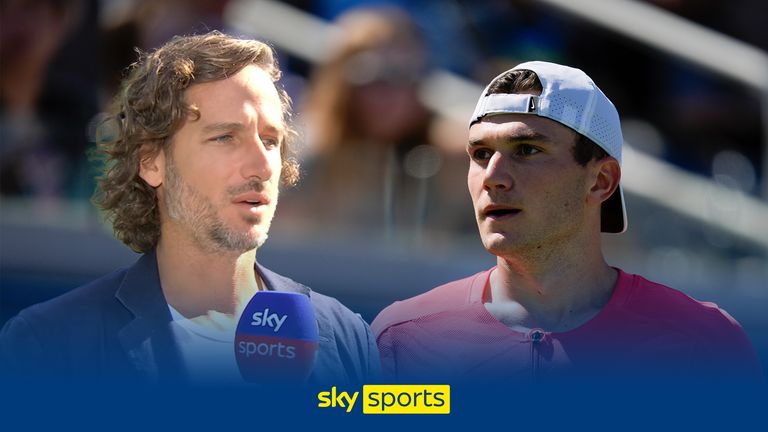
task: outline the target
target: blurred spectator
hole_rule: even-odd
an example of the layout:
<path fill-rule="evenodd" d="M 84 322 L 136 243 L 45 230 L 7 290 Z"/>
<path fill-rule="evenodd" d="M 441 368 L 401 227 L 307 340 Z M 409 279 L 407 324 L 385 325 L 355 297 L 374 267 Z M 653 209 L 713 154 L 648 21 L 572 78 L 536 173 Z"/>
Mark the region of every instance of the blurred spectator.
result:
<path fill-rule="evenodd" d="M 484 0 L 481 8 L 476 1 L 459 0 L 455 2 L 461 11 L 460 16 L 466 24 L 457 27 L 461 28 L 474 43 L 473 49 L 481 54 L 482 60 L 474 62 L 471 68 L 467 68 L 471 73 L 471 77 L 480 82 L 487 82 L 499 73 L 525 61 L 536 60 L 560 62 L 565 58 L 565 42 L 573 25 L 558 14 L 546 13 L 545 5 L 527 0 Z"/>
<path fill-rule="evenodd" d="M 136 49 L 147 50 L 158 47 L 175 36 L 203 33 L 213 30 L 224 30 L 222 16 L 228 0 L 114 0 L 106 4 L 103 22 L 104 41 L 102 70 L 106 78 L 104 94 L 111 95 L 115 94 L 124 70 L 137 59 Z"/>
<path fill-rule="evenodd" d="M 97 0 L 3 0 L 0 4 L 0 153 L 2 157 L 0 168 L 0 183 L 3 195 L 23 195 L 40 197 L 89 195 L 90 191 L 83 193 L 80 172 L 85 169 L 83 162 L 87 143 L 86 124 L 98 109 L 96 67 L 98 59 L 94 58 L 97 9 Z"/>
<path fill-rule="evenodd" d="M 430 0 L 413 1 L 403 0 L 317 0 L 313 1 L 299 0 L 288 1 L 327 20 L 334 20 L 347 11 L 358 8 L 395 7 L 407 12 L 420 31 L 433 62 L 438 67 L 462 74 L 466 74 L 474 69 L 480 59 L 479 53 L 474 50 L 464 28 L 466 21 L 467 8 L 463 7 L 460 1 Z M 489 9 L 485 3 L 478 9 L 476 1 L 473 8 L 468 8 L 471 12 Z M 507 0 L 494 0 L 496 4 Z"/>
<path fill-rule="evenodd" d="M 416 239 L 421 232 L 439 230 L 452 231 L 463 226 L 472 228 L 473 220 L 467 206 L 468 194 L 464 185 L 466 173 L 463 126 L 457 134 L 445 133 L 445 122 L 438 120 L 419 100 L 419 86 L 429 69 L 422 38 L 410 18 L 397 8 L 352 10 L 339 18 L 340 38 L 326 63 L 318 67 L 311 79 L 304 109 L 307 123 L 308 159 L 304 164 L 309 169 L 298 190 L 285 195 L 282 214 L 295 216 L 308 226 L 339 234 L 382 233 L 391 238 Z"/>

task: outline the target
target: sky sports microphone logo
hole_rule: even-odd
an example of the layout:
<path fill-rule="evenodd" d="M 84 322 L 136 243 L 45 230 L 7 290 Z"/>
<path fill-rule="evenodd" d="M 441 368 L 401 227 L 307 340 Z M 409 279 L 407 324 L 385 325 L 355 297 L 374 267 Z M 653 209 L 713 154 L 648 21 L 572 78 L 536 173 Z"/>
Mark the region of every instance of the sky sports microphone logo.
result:
<path fill-rule="evenodd" d="M 322 391 L 318 393 L 318 408 L 331 408 L 342 409 L 347 413 L 351 413 L 360 399 L 363 414 L 450 414 L 450 385 L 419 385 L 410 384 L 406 385 L 364 385 L 361 400 L 359 391 L 353 392 L 340 391 L 334 386 L 328 391 Z"/>
<path fill-rule="evenodd" d="M 276 313 L 270 313 L 270 308 L 266 308 L 260 312 L 253 312 L 251 324 L 253 326 L 260 326 L 262 327 L 267 326 L 274 329 L 274 333 L 278 332 L 287 318 L 287 315 L 283 315 L 281 316 Z"/>
<path fill-rule="evenodd" d="M 295 347 L 278 341 L 277 344 L 259 343 L 253 341 L 239 340 L 237 346 L 238 354 L 248 357 L 255 355 L 268 356 L 277 356 L 281 358 L 291 359 L 295 358 Z M 251 317 L 251 326 L 268 327 L 273 329 L 274 334 L 278 332 L 289 315 L 280 315 L 276 313 L 270 313 L 270 308 L 266 308 L 262 311 L 254 312 Z"/>
<path fill-rule="evenodd" d="M 269 383 L 304 382 L 312 371 L 319 340 L 318 330 L 313 309 L 308 295 L 288 292 L 262 291 L 255 294 L 243 311 L 236 330 L 234 349 L 238 367 L 244 380 L 248 382 Z"/>

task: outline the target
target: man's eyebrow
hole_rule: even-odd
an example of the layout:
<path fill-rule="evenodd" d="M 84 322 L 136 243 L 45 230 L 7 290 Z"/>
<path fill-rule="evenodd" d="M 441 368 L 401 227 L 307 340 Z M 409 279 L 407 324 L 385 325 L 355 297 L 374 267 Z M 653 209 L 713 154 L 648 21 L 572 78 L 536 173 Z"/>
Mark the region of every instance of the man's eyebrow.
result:
<path fill-rule="evenodd" d="M 228 131 L 237 131 L 245 129 L 245 125 L 239 122 L 219 122 L 215 123 L 209 124 L 202 128 L 203 133 L 223 132 Z M 269 124 L 265 124 L 263 127 L 267 132 L 276 134 L 281 135 L 285 133 L 285 127 L 279 127 Z"/>
<path fill-rule="evenodd" d="M 530 141 L 535 142 L 552 142 L 553 140 L 547 135 L 532 131 L 528 132 L 512 135 L 514 136 L 508 136 L 504 138 L 505 142 L 512 144 L 520 142 L 526 142 Z"/>
<path fill-rule="evenodd" d="M 202 130 L 204 132 L 202 133 L 218 132 L 238 130 L 244 129 L 244 124 L 237 122 L 217 122 L 204 126 Z"/>
<path fill-rule="evenodd" d="M 281 136 L 285 134 L 286 129 L 283 125 L 277 126 L 274 125 L 270 123 L 268 123 L 263 126 L 266 131 L 273 134 L 281 135 Z"/>
<path fill-rule="evenodd" d="M 483 144 L 484 142 L 485 141 L 481 138 L 469 138 L 467 146 L 470 147 L 479 146 Z"/>
<path fill-rule="evenodd" d="M 534 142 L 549 143 L 553 141 L 549 136 L 536 132 L 529 132 L 504 136 L 502 139 L 505 144 L 513 144 L 521 142 Z M 470 138 L 468 141 L 468 147 L 481 146 L 487 141 L 479 136 L 478 138 Z"/>

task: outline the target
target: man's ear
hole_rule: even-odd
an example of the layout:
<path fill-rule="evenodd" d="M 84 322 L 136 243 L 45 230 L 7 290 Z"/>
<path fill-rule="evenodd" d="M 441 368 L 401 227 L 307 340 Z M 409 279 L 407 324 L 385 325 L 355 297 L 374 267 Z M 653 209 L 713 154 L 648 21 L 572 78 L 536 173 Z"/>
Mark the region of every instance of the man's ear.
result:
<path fill-rule="evenodd" d="M 166 157 L 164 149 L 155 150 L 151 149 L 145 144 L 140 151 L 141 157 L 139 171 L 139 176 L 149 185 L 154 188 L 158 187 L 164 182 L 165 157 Z"/>
<path fill-rule="evenodd" d="M 591 187 L 589 193 L 590 198 L 601 204 L 607 200 L 614 192 L 618 187 L 621 176 L 621 169 L 617 160 L 612 157 L 607 157 L 595 162 L 596 175 L 594 178 L 594 182 Z"/>

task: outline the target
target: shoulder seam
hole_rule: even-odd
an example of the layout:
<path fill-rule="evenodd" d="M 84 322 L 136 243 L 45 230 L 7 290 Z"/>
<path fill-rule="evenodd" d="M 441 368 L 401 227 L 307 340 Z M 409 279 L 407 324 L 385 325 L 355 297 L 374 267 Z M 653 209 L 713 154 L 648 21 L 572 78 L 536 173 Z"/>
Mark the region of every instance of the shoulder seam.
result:
<path fill-rule="evenodd" d="M 429 311 L 425 313 L 406 314 L 399 316 L 391 314 L 392 309 L 407 308 L 416 299 L 426 295 L 441 288 L 451 285 L 462 284 L 470 291 L 477 279 L 490 270 L 484 270 L 468 277 L 448 282 L 433 288 L 421 294 L 402 301 L 397 301 L 385 308 L 373 321 L 372 326 L 376 340 L 382 334 L 390 328 L 407 322 L 445 312 L 447 310 L 453 310 L 470 304 L 471 292 L 461 295 L 460 300 L 461 304 L 446 304 L 442 309 L 434 311 Z M 380 319 L 385 320 L 379 328 L 378 322 Z"/>

